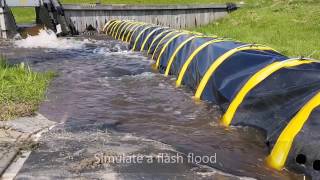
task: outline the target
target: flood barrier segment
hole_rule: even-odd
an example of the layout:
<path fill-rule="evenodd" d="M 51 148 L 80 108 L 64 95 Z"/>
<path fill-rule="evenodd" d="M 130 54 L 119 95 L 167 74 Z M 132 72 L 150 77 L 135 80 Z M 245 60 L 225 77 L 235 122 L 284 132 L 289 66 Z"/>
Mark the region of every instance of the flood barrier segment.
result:
<path fill-rule="evenodd" d="M 156 61 L 156 67 L 159 68 L 160 59 L 162 55 L 170 43 L 177 38 L 182 35 L 191 34 L 187 32 L 182 32 L 180 33 L 179 33 L 170 38 L 164 45 L 160 52 Z"/>
<path fill-rule="evenodd" d="M 264 46 L 260 45 L 256 45 L 252 44 L 253 45 L 248 44 L 240 47 L 235 48 L 230 50 L 215 60 L 215 62 L 211 64 L 211 65 L 205 74 L 200 82 L 200 83 L 195 94 L 195 98 L 199 100 L 210 78 L 217 68 L 226 60 L 231 56 L 236 53 L 240 51 L 251 50 L 264 50 L 275 51 L 274 49 Z M 178 80 L 177 82 L 179 83 Z"/>
<path fill-rule="evenodd" d="M 147 53 L 150 54 L 151 53 L 151 49 L 154 45 L 155 42 L 164 35 L 168 34 L 166 33 L 170 33 L 174 30 L 170 29 L 169 29 L 164 31 L 163 31 L 154 38 L 153 39 L 148 49 Z"/>
<path fill-rule="evenodd" d="M 300 58 L 290 59 L 272 48 L 262 45 L 248 44 L 214 36 L 210 37 L 194 32 L 177 30 L 146 23 L 128 21 L 114 20 L 106 24 L 104 30 L 107 35 L 130 43 L 131 49 L 137 51 L 146 51 L 155 62 L 156 68 L 166 76 L 174 74 L 178 77 L 176 83 L 177 87 L 183 86 L 189 88 L 195 92 L 195 98 L 211 102 L 220 105 L 223 114 L 221 122 L 224 126 L 249 126 L 261 129 L 265 132 L 267 145 L 270 149 L 270 153 L 266 159 L 269 166 L 278 170 L 288 167 L 301 170 L 312 177 L 320 177 L 320 155 L 317 148 L 320 144 L 319 140 L 314 141 L 311 145 L 303 145 L 308 140 L 296 141 L 307 136 L 302 129 L 306 128 L 311 131 L 313 127 L 320 127 L 319 119 L 320 113 L 320 61 L 306 58 Z M 299 161 L 299 157 L 305 157 L 305 161 Z M 316 139 L 315 133 L 310 139 Z M 308 122 L 313 120 L 313 126 Z"/>
<path fill-rule="evenodd" d="M 152 27 L 147 27 L 140 31 L 135 40 L 132 50 L 134 50 L 135 52 L 137 44 L 140 38 L 144 32 L 150 28 L 155 27 L 158 27 L 156 26 L 150 26 Z M 156 29 L 158 28 L 154 28 Z"/>
<path fill-rule="evenodd" d="M 178 76 L 176 83 L 176 87 L 180 87 L 184 76 L 186 71 L 189 66 L 189 65 L 193 59 L 195 55 L 197 55 L 199 52 L 210 44 L 221 42 L 226 40 L 220 39 L 215 39 L 211 41 L 209 41 L 203 44 L 194 51 L 185 62 L 182 67 Z"/>
<path fill-rule="evenodd" d="M 146 44 L 149 39 L 152 35 L 158 31 L 160 31 L 160 30 L 164 28 L 162 27 L 158 27 L 160 28 L 157 28 L 151 31 L 144 40 L 141 47 L 140 51 L 143 51 Z"/>

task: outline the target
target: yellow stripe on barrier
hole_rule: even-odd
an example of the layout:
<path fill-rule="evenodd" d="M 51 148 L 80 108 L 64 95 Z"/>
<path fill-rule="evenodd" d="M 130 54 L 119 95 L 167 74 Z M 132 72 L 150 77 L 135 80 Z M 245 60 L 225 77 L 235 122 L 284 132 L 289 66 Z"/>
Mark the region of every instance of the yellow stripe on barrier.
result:
<path fill-rule="evenodd" d="M 250 50 L 257 50 L 262 51 L 266 50 L 273 51 L 277 52 L 277 51 L 269 47 L 264 46 L 260 45 L 248 45 L 250 44 L 242 46 L 230 50 L 215 60 L 211 65 L 201 80 L 199 85 L 195 94 L 195 99 L 200 99 L 203 92 L 210 78 L 217 68 L 228 58 L 234 54 L 241 51 Z"/>
<path fill-rule="evenodd" d="M 115 28 L 116 28 L 118 24 L 122 22 L 123 21 L 117 21 L 114 25 L 113 23 L 112 29 L 111 27 L 109 35 L 113 37 L 113 33 Z"/>
<path fill-rule="evenodd" d="M 209 45 L 212 44 L 219 42 L 222 42 L 226 40 L 220 39 L 215 39 L 210 41 L 209 41 L 205 43 L 200 46 L 191 54 L 182 67 L 178 76 L 178 78 L 176 82 L 176 87 L 180 87 L 185 74 L 190 64 L 196 55 L 202 50 Z"/>
<path fill-rule="evenodd" d="M 112 28 L 113 26 L 117 21 L 118 23 L 117 19 L 116 21 L 114 21 L 111 23 L 110 24 L 107 28 L 106 33 L 106 34 L 110 35 L 109 30 L 113 29 Z M 110 28 L 111 28 L 112 29 L 110 29 Z"/>
<path fill-rule="evenodd" d="M 107 28 L 107 29 L 108 35 L 110 31 L 114 24 L 118 22 L 118 20 L 116 20 L 111 23 L 110 24 Z"/>
<path fill-rule="evenodd" d="M 114 29 L 112 36 L 115 38 L 116 33 L 119 28 L 124 22 L 125 21 L 120 21 L 122 22 L 118 23 Z"/>
<path fill-rule="evenodd" d="M 127 27 L 129 27 L 130 26 L 132 22 L 127 22 L 121 29 L 119 34 L 117 38 L 117 39 L 121 40 L 123 36 L 120 35 L 124 35 L 122 34 L 126 31 Z"/>
<path fill-rule="evenodd" d="M 129 32 L 133 29 L 131 28 L 135 27 L 136 24 L 140 24 L 136 22 L 134 22 L 130 24 L 125 30 L 122 36 L 122 41 L 126 41 L 126 35 L 130 33 Z"/>
<path fill-rule="evenodd" d="M 116 33 L 115 38 L 116 39 L 118 39 L 119 35 L 121 32 L 121 31 L 126 24 L 127 26 L 128 21 L 125 21 L 124 23 L 120 25 Z"/>
<path fill-rule="evenodd" d="M 177 47 L 172 55 L 169 60 L 168 63 L 165 73 L 165 76 L 168 76 L 173 62 L 174 58 L 177 54 L 182 48 L 183 46 L 189 42 L 197 37 L 198 36 L 194 36 L 190 37 L 184 41 Z"/>
<path fill-rule="evenodd" d="M 107 22 L 104 26 L 102 30 L 105 34 L 106 33 L 106 29 L 111 23 L 115 21 L 116 20 L 111 20 Z"/>
<path fill-rule="evenodd" d="M 141 23 L 136 23 L 138 24 L 134 24 L 130 29 L 128 32 L 126 39 L 125 37 L 126 40 L 124 41 L 129 42 L 129 38 L 131 37 L 131 33 L 133 33 L 133 31 L 134 31 L 139 27 L 144 24 Z"/>
<path fill-rule="evenodd" d="M 158 43 L 152 55 L 152 58 L 150 59 L 154 59 L 154 56 L 156 52 L 160 45 L 163 41 L 164 40 L 168 37 L 174 33 L 179 32 L 177 31 L 174 31 L 170 32 L 163 37 L 161 39 Z"/>
<path fill-rule="evenodd" d="M 292 146 L 294 140 L 297 135 L 301 130 L 314 109 L 320 106 L 320 93 L 318 93 L 305 105 L 304 105 L 291 121 L 288 124 L 282 132 L 279 137 L 270 154 L 267 158 L 266 161 L 269 166 L 275 169 L 279 170 L 283 169 L 284 166 Z"/>
<path fill-rule="evenodd" d="M 148 26 L 150 25 L 148 24 L 142 24 L 138 26 L 138 28 L 134 29 L 131 34 L 130 37 L 129 41 L 127 42 L 131 42 L 133 35 L 139 28 L 140 27 L 145 25 Z"/>
<path fill-rule="evenodd" d="M 157 28 L 151 31 L 147 36 L 142 44 L 140 51 L 143 51 L 145 45 L 148 40 L 153 34 L 159 30 L 163 29 L 163 27 L 158 27 L 160 28 Z"/>
<path fill-rule="evenodd" d="M 148 29 L 153 27 L 157 27 L 155 26 L 149 26 L 145 28 L 138 34 L 138 35 L 135 40 L 135 41 L 134 45 L 132 49 L 135 50 L 136 46 L 138 42 L 138 41 L 144 32 Z"/>
<path fill-rule="evenodd" d="M 129 42 L 129 38 L 130 38 L 132 32 L 140 26 L 142 24 L 136 23 L 138 24 L 134 24 L 129 30 L 127 34 L 127 37 L 125 39 L 126 42 Z"/>
<path fill-rule="evenodd" d="M 208 37 L 217 38 L 217 36 L 193 36 L 189 38 L 184 41 L 179 45 L 171 56 L 168 62 L 168 64 L 164 75 L 167 77 L 169 75 L 171 67 L 175 57 L 179 51 L 183 48 L 183 46 L 192 40 L 196 38 L 200 38 L 198 37 L 204 38 Z"/>
<path fill-rule="evenodd" d="M 237 94 L 230 104 L 228 108 L 222 118 L 222 121 L 225 126 L 229 126 L 230 125 L 235 114 L 239 106 L 243 101 L 246 95 L 255 87 L 261 82 L 271 75 L 272 74 L 282 68 L 284 68 L 302 65 L 303 64 L 312 63 L 313 61 L 308 60 L 290 59 L 292 60 L 288 60 L 280 62 L 275 62 L 265 67 L 253 75 L 245 84 Z"/>
<path fill-rule="evenodd" d="M 163 53 L 168 46 L 173 40 L 182 35 L 189 34 L 188 32 L 182 32 L 180 33 L 179 33 L 169 39 L 165 44 L 161 50 L 157 59 L 156 63 L 156 67 L 159 68 L 160 60 L 161 57 Z"/>
<path fill-rule="evenodd" d="M 112 37 L 116 38 L 116 34 L 118 29 L 119 29 L 121 25 L 125 23 L 125 21 L 121 21 L 121 22 L 117 24 L 113 32 Z"/>
<path fill-rule="evenodd" d="M 156 40 L 160 38 L 164 33 L 172 31 L 176 31 L 172 29 L 167 29 L 169 30 L 166 30 L 160 33 L 155 37 L 151 43 L 147 52 L 149 54 L 150 54 L 151 48 L 156 41 Z"/>
<path fill-rule="evenodd" d="M 281 134 L 276 143 L 271 153 L 267 158 L 267 162 L 269 166 L 278 170 L 281 170 L 284 166 L 293 143 L 294 139 L 299 132 L 300 132 L 308 118 L 316 107 L 320 106 L 320 93 L 318 93 L 315 97 L 306 104 L 298 113 L 289 123 Z"/>

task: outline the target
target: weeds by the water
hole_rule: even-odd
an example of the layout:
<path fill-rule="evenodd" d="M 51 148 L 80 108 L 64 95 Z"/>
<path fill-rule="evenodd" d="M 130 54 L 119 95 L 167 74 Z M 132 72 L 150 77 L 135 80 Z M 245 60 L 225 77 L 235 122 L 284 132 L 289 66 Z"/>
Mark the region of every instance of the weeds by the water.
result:
<path fill-rule="evenodd" d="M 274 48 L 286 55 L 291 56 L 300 57 L 300 56 L 320 59 L 320 13 L 319 9 L 320 5 L 320 0 L 247 0 L 245 5 L 238 10 L 230 14 L 230 16 L 212 24 L 194 29 L 193 30 L 209 34 L 215 34 L 222 37 L 228 37 L 245 42 L 264 44 Z"/>
<path fill-rule="evenodd" d="M 2 57 L 0 57 L 0 120 L 7 120 L 15 117 L 32 115 L 37 108 L 39 104 L 44 98 L 46 89 L 48 85 L 54 74 L 49 72 L 50 73 L 45 73 L 33 72 L 30 68 L 22 63 L 18 65 L 9 65 L 6 60 Z"/>

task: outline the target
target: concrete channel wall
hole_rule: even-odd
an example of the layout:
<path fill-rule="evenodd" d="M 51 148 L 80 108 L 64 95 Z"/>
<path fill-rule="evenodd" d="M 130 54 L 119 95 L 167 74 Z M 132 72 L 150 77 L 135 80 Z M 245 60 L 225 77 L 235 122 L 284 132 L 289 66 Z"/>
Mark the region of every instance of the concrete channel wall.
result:
<path fill-rule="evenodd" d="M 217 4 L 193 5 L 145 5 L 138 6 L 134 5 L 105 5 L 95 4 L 79 5 L 67 4 L 63 6 L 66 16 L 70 17 L 79 33 L 84 32 L 90 25 L 100 32 L 106 22 L 113 19 L 129 20 L 140 21 L 180 29 L 195 27 L 208 24 L 227 15 L 232 10 L 237 9 L 236 5 L 228 4 L 230 5 L 224 4 L 219 5 Z"/>

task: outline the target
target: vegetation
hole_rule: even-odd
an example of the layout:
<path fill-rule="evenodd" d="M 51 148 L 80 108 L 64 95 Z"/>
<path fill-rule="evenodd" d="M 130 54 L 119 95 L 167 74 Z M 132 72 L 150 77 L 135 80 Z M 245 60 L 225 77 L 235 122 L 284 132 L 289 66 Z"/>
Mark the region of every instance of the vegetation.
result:
<path fill-rule="evenodd" d="M 28 66 L 26 66 L 22 63 L 18 65 L 9 65 L 4 58 L 0 57 L 0 120 L 7 120 L 16 117 L 32 115 L 37 108 L 39 104 L 44 98 L 45 92 L 48 85 L 50 81 L 53 76 L 53 73 L 44 73 L 32 72 Z"/>
<path fill-rule="evenodd" d="M 320 43 L 319 39 L 320 35 L 320 13 L 319 9 L 320 5 L 320 0 L 250 0 L 240 9 L 232 13 L 228 17 L 209 25 L 194 29 L 193 30 L 209 34 L 215 34 L 224 37 L 228 37 L 245 42 L 252 42 L 267 45 L 278 50 L 284 54 L 289 56 L 300 57 L 300 56 L 320 59 Z"/>
<path fill-rule="evenodd" d="M 32 8 L 29 7 L 25 8 L 11 8 L 12 11 L 15 17 L 16 22 L 19 24 L 30 23 L 34 23 L 36 18 L 35 12 L 35 8 Z"/>

